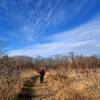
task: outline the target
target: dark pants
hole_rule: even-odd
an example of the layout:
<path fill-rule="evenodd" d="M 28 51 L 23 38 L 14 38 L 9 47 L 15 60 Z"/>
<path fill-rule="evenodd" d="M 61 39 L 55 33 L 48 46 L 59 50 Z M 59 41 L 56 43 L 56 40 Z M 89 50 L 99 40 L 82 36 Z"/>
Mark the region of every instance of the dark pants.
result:
<path fill-rule="evenodd" d="M 40 83 L 43 83 L 44 77 L 44 75 L 40 75 Z"/>

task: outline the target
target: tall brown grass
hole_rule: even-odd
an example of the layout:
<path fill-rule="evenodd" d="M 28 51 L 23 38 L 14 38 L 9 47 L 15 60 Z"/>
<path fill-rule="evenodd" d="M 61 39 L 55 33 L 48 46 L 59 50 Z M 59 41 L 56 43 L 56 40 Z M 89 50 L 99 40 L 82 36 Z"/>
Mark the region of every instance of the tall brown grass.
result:
<path fill-rule="evenodd" d="M 1 58 L 0 61 L 0 100 L 14 100 L 14 99 L 20 90 L 22 86 L 21 87 L 22 82 L 21 77 L 21 73 L 28 68 L 30 68 L 31 65 L 32 67 L 32 62 L 27 60 L 26 62 L 24 58 L 24 57 L 16 57 L 18 58 L 5 56 Z M 20 58 L 20 62 L 18 59 Z"/>
<path fill-rule="evenodd" d="M 52 87 L 53 90 L 55 90 L 55 96 L 51 97 L 51 100 L 53 99 L 56 100 L 100 100 L 100 58 L 95 56 L 88 57 L 80 56 L 75 56 L 71 54 L 70 56 L 65 59 L 67 60 L 61 61 L 60 60 L 64 57 L 61 57 L 61 59 L 57 60 L 58 58 L 56 60 L 56 68 L 50 68 L 49 66 L 49 71 L 48 80 L 50 87 Z M 60 63 L 58 62 L 60 61 Z"/>
<path fill-rule="evenodd" d="M 75 55 L 72 53 L 71 53 L 67 56 L 63 56 L 57 55 L 52 57 L 46 58 L 39 57 L 32 59 L 31 57 L 21 56 L 10 57 L 6 56 L 0 58 L 0 100 L 14 100 L 15 96 L 16 97 L 20 90 L 22 86 L 22 79 L 21 75 L 25 70 L 25 72 L 29 70 L 28 69 L 33 68 L 33 62 L 34 64 L 35 69 L 36 67 L 36 71 L 42 63 L 43 64 L 46 66 L 48 73 L 49 73 L 47 78 L 48 80 L 48 84 L 51 88 L 51 89 L 55 91 L 55 94 L 51 97 L 49 98 L 52 100 L 99 100 L 100 98 L 100 57 L 98 56 L 90 56 L 90 57 L 79 55 Z"/>

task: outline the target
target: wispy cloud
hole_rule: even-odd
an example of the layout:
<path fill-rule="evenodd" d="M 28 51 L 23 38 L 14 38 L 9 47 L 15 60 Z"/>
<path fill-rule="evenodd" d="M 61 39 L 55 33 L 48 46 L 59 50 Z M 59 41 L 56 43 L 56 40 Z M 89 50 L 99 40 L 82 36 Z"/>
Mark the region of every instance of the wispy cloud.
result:
<path fill-rule="evenodd" d="M 10 54 L 13 55 L 24 55 L 35 56 L 39 55 L 44 56 L 48 56 L 58 54 L 65 54 L 71 51 L 73 51 L 77 53 L 86 54 L 90 55 L 91 54 L 100 54 L 100 40 L 99 42 L 100 38 L 100 16 L 97 16 L 96 18 L 83 25 L 72 30 L 61 33 L 55 34 L 57 35 L 53 35 L 50 37 L 47 38 L 52 40 L 52 43 L 47 43 L 35 45 L 28 46 L 19 50 L 11 51 Z"/>
<path fill-rule="evenodd" d="M 38 0 L 33 2 L 33 0 L 27 0 L 29 1 L 24 0 L 20 1 L 20 2 L 16 0 L 15 1 L 11 0 L 3 0 L 0 5 L 6 9 L 6 11 L 4 13 L 9 16 L 9 14 L 14 21 L 15 19 L 15 21 L 17 25 L 16 27 L 19 27 L 14 31 L 9 33 L 16 33 L 16 34 L 22 42 L 26 40 L 28 42 L 32 42 L 38 38 L 43 37 L 44 37 L 45 33 L 51 30 L 49 29 L 53 27 L 55 28 L 59 25 L 61 25 L 62 26 L 65 21 L 67 25 L 68 23 L 76 18 L 77 20 L 78 14 L 79 16 L 82 10 L 82 13 L 86 13 L 89 9 L 83 9 L 88 6 L 89 7 L 94 5 L 96 1 L 94 0 L 92 0 L 90 3 L 89 0 L 71 0 L 73 1 L 67 0 Z M 11 31 L 13 30 L 8 30 Z M 14 34 L 9 34 L 12 35 Z M 9 18 L 8 20 L 10 20 Z M 78 6 L 75 6 L 76 5 Z"/>
<path fill-rule="evenodd" d="M 98 12 L 97 14 L 95 10 L 97 3 L 98 5 L 100 1 L 98 0 L 48 0 L 0 0 L 0 35 L 0 39 L 7 40 L 8 40 L 9 44 L 13 50 L 10 49 L 9 52 L 10 55 L 24 55 L 35 56 L 39 55 L 46 56 L 57 54 L 66 54 L 67 52 L 74 51 L 80 53 L 92 54 L 95 53 L 99 54 L 100 42 L 100 15 L 97 16 Z M 19 44 L 20 45 L 24 43 L 24 48 L 19 49 L 13 48 L 15 47 L 19 48 Z M 3 34 L 2 35 L 1 33 L 5 33 Z"/>
<path fill-rule="evenodd" d="M 92 44 L 91 41 L 82 41 L 84 42 L 71 43 L 67 44 L 69 43 L 65 43 L 61 42 L 62 43 L 57 42 L 53 43 L 43 44 L 32 46 L 31 44 L 31 47 L 26 47 L 18 50 L 10 51 L 9 54 L 12 55 L 26 55 L 34 57 L 35 56 L 45 56 L 43 57 L 47 56 L 50 56 L 58 54 L 66 54 L 72 51 L 75 51 L 77 53 L 81 51 L 84 53 L 84 49 L 90 49 L 88 48 L 93 49 L 95 49 L 97 52 L 97 47 L 99 51 L 100 47 L 100 46 L 93 46 L 89 45 Z"/>

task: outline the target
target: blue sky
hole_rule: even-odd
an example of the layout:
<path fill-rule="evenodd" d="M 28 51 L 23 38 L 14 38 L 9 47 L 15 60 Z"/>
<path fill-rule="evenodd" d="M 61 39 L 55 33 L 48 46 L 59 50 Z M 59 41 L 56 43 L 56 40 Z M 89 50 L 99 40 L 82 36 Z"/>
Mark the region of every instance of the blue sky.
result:
<path fill-rule="evenodd" d="M 32 57 L 40 55 L 41 56 L 50 56 L 58 54 L 62 54 L 64 55 L 72 51 L 78 54 L 90 55 L 97 54 L 95 55 L 100 55 L 100 6 L 100 0 L 0 0 L 0 40 L 3 41 L 7 42 L 7 48 L 9 55 L 25 55 L 32 56 Z"/>

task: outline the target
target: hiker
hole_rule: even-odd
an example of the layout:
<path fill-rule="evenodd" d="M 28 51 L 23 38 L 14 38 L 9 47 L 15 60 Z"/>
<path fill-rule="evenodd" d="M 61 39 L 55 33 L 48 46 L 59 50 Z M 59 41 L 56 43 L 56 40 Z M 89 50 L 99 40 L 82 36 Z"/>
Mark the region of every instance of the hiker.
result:
<path fill-rule="evenodd" d="M 39 72 L 40 76 L 40 83 L 43 83 L 45 73 L 45 69 L 42 63 L 42 67 L 41 65 Z"/>

